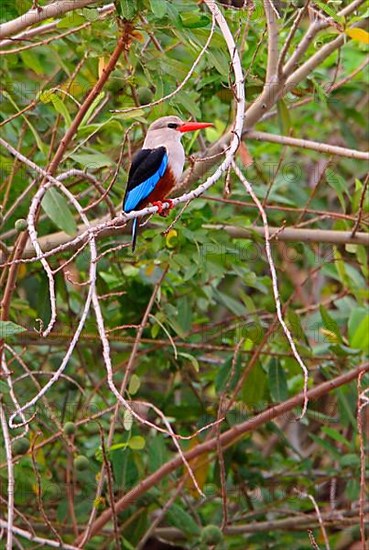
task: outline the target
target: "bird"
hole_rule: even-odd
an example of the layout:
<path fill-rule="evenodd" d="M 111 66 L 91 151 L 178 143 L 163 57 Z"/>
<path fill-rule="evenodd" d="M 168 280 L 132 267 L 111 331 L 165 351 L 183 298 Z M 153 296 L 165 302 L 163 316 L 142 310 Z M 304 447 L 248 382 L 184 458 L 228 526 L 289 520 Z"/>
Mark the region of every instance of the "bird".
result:
<path fill-rule="evenodd" d="M 163 212 L 163 200 L 169 204 L 168 208 L 172 208 L 172 201 L 166 198 L 179 181 L 182 175 L 185 159 L 185 155 L 181 140 L 183 133 L 199 130 L 208 127 L 215 126 L 211 123 L 203 122 L 184 122 L 177 116 L 172 115 L 159 118 L 152 123 L 149 127 L 141 149 L 136 152 L 132 160 L 129 171 L 126 189 L 123 201 L 123 213 L 129 213 L 143 208 L 150 203 L 158 208 L 158 213 L 165 216 L 168 210 Z M 132 252 L 134 252 L 136 245 L 138 226 L 138 218 L 134 218 L 132 225 Z"/>

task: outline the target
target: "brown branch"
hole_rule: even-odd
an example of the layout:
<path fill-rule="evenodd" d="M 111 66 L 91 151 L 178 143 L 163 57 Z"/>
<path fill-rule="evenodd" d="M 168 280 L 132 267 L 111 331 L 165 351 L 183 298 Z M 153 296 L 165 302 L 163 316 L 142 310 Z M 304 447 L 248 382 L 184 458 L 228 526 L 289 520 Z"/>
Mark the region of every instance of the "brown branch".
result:
<path fill-rule="evenodd" d="M 77 130 L 90 106 L 102 90 L 102 89 L 111 73 L 113 71 L 120 56 L 123 51 L 128 51 L 133 37 L 133 31 L 134 29 L 130 21 L 126 21 L 123 25 L 122 32 L 118 40 L 117 46 L 112 54 L 108 63 L 103 69 L 99 79 L 86 98 L 72 123 L 63 137 L 55 154 L 47 169 L 47 172 L 52 175 L 54 174 L 63 157 L 64 153 Z"/>
<path fill-rule="evenodd" d="M 369 245 L 369 233 L 357 232 L 353 238 L 351 231 L 340 231 L 320 229 L 306 229 L 286 227 L 270 227 L 270 236 L 282 241 L 295 242 L 327 243 L 339 245 L 340 244 L 356 244 Z M 208 229 L 212 229 L 216 230 L 221 229 L 227 232 L 231 237 L 245 239 L 250 239 L 253 233 L 264 236 L 264 227 L 239 227 L 230 225 L 212 224 L 207 224 L 202 227 Z"/>
<path fill-rule="evenodd" d="M 108 455 L 108 450 L 106 449 L 105 442 L 104 431 L 99 421 L 98 423 L 99 431 L 100 433 L 101 445 L 104 467 L 107 477 L 108 490 L 110 503 L 112 509 L 113 523 L 115 543 L 116 548 L 119 549 L 120 548 L 118 522 L 115 510 L 114 496 L 113 483 L 113 474 L 110 459 Z"/>
<path fill-rule="evenodd" d="M 0 318 L 2 322 L 8 320 L 11 298 L 16 286 L 16 281 L 20 264 L 14 263 L 10 266 L 2 300 L 0 303 Z M 28 239 L 28 234 L 24 231 L 19 234 L 18 238 L 12 252 L 12 260 L 17 260 L 21 258 Z M 0 340 L 0 357 L 2 357 L 4 342 L 4 340 Z M 0 377 L 3 373 L 3 369 L 0 365 Z"/>
<path fill-rule="evenodd" d="M 101 91 L 109 76 L 115 67 L 120 55 L 124 49 L 127 51 L 131 43 L 133 36 L 133 28 L 131 23 L 127 21 L 122 26 L 122 32 L 120 36 L 116 47 L 107 65 L 105 66 L 99 79 L 88 95 L 77 114 L 77 115 L 61 141 L 55 154 L 47 169 L 48 174 L 54 174 L 63 157 L 65 150 L 75 134 L 87 111 L 91 104 Z M 1 320 L 6 321 L 8 318 L 11 298 L 15 288 L 19 265 L 20 264 L 14 263 L 10 267 L 7 281 L 1 306 Z M 22 257 L 24 249 L 26 245 L 28 237 L 27 233 L 23 232 L 19 236 L 16 246 L 13 251 L 13 259 L 17 260 Z M 50 7 L 63 4 L 64 9 L 71 4 L 68 2 L 55 2 L 55 3 L 43 9 L 43 12 Z M 0 341 L 0 354 L 1 356 L 4 341 Z M 79 0 L 77 0 L 73 4 L 75 7 Z M 39 10 L 30 10 L 38 12 Z M 87 4 L 86 0 L 82 0 Z"/>
<path fill-rule="evenodd" d="M 312 528 L 320 526 L 316 514 L 299 514 L 301 515 L 285 518 L 259 522 L 250 520 L 248 523 L 227 526 L 224 531 L 224 535 L 241 535 L 247 533 L 259 533 L 268 532 L 276 530 L 284 530 L 301 531 L 310 527 Z M 351 526 L 355 526 L 357 522 L 357 518 L 352 516 L 353 511 L 339 510 L 332 512 L 320 514 L 327 527 L 332 527 L 336 526 L 340 528 Z M 155 529 L 154 535 L 171 541 L 184 540 L 185 535 L 180 529 L 173 527 L 163 527 Z M 369 518 L 364 523 L 369 524 Z"/>
<path fill-rule="evenodd" d="M 169 269 L 169 263 L 164 269 L 158 281 L 155 285 L 150 299 L 145 311 L 141 322 L 138 329 L 127 365 L 125 367 L 125 374 L 119 390 L 120 394 L 123 395 L 126 391 L 128 383 L 129 377 L 132 373 L 135 359 L 137 355 L 138 349 L 142 339 L 142 335 L 145 328 L 152 308 L 163 281 Z M 110 420 L 110 425 L 107 444 L 109 448 L 112 444 L 121 405 L 120 401 L 117 402 Z M 96 514 L 97 512 L 96 507 L 93 507 L 89 519 L 82 541 L 83 546 L 90 536 L 90 530 L 95 520 Z M 100 471 L 99 482 L 96 492 L 95 501 L 100 498 L 102 493 L 104 482 L 106 470 L 105 460 Z M 113 515 L 115 514 L 113 500 L 112 502 Z"/>
<path fill-rule="evenodd" d="M 292 410 L 296 407 L 303 404 L 305 399 L 304 392 L 299 394 L 285 401 L 266 410 L 252 418 L 236 425 L 220 435 L 220 442 L 223 448 L 227 447 L 233 444 L 243 437 L 246 433 L 254 431 L 266 423 Z M 156 485 L 165 477 L 183 465 L 181 456 L 177 456 L 163 465 L 155 472 L 142 481 L 116 502 L 115 506 L 115 510 L 118 514 L 129 507 L 140 496 Z M 322 383 L 307 392 L 309 401 L 317 399 L 322 396 L 343 385 L 347 384 L 358 377 L 360 373 L 369 371 L 369 361 L 354 369 L 344 373 L 331 380 Z M 184 454 L 187 461 L 191 461 L 205 453 L 216 451 L 217 447 L 217 436 L 198 445 Z M 109 508 L 102 513 L 92 526 L 91 535 L 93 536 L 100 532 L 103 527 L 111 520 L 113 509 Z M 76 539 L 75 543 L 77 546 L 84 536 L 82 535 Z"/>

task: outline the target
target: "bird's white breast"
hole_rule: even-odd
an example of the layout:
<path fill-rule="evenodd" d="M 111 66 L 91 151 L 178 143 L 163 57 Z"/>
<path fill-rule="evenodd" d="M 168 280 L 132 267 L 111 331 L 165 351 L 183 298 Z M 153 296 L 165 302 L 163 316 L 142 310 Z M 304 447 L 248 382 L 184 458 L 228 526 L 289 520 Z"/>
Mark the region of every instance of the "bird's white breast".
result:
<path fill-rule="evenodd" d="M 174 130 L 164 132 L 148 132 L 148 133 L 143 144 L 143 148 L 152 149 L 163 146 L 166 148 L 168 155 L 168 165 L 172 172 L 176 185 L 179 181 L 182 175 L 185 159 L 185 155 L 183 147 L 180 141 L 181 134 Z"/>

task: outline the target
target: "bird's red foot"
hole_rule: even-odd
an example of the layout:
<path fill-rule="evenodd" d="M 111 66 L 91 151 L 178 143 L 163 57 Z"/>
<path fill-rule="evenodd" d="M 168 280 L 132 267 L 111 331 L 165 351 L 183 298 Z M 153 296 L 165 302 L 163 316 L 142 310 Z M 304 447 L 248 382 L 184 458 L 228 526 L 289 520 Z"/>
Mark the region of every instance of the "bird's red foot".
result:
<path fill-rule="evenodd" d="M 158 214 L 163 217 L 166 217 L 169 213 L 170 209 L 172 209 L 174 205 L 173 200 L 169 199 L 165 199 L 165 201 L 156 201 L 152 203 L 153 206 L 157 206 L 158 210 Z M 164 207 L 163 205 L 164 203 L 168 203 L 169 207 Z"/>
<path fill-rule="evenodd" d="M 152 206 L 156 206 L 158 208 L 158 212 L 160 216 L 161 215 L 163 211 L 163 202 L 161 201 L 154 201 L 153 203 L 152 201 Z"/>
<path fill-rule="evenodd" d="M 169 206 L 163 210 L 165 211 L 159 214 L 164 217 L 168 216 L 168 215 L 170 211 L 174 206 L 173 200 L 169 199 L 165 199 L 164 203 L 165 202 L 168 203 Z"/>

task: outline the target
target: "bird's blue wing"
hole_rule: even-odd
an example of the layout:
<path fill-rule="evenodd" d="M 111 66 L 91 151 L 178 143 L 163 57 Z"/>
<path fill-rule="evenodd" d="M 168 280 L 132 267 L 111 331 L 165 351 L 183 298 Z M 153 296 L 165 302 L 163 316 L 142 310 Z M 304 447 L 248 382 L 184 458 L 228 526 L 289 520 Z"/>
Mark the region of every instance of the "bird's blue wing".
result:
<path fill-rule="evenodd" d="M 148 197 L 155 188 L 160 179 L 165 173 L 168 163 L 168 155 L 165 147 L 160 147 L 156 149 L 144 149 L 138 152 L 132 163 L 128 179 L 127 188 L 123 203 L 123 211 L 127 213 L 138 208 L 141 202 L 148 198 Z"/>

